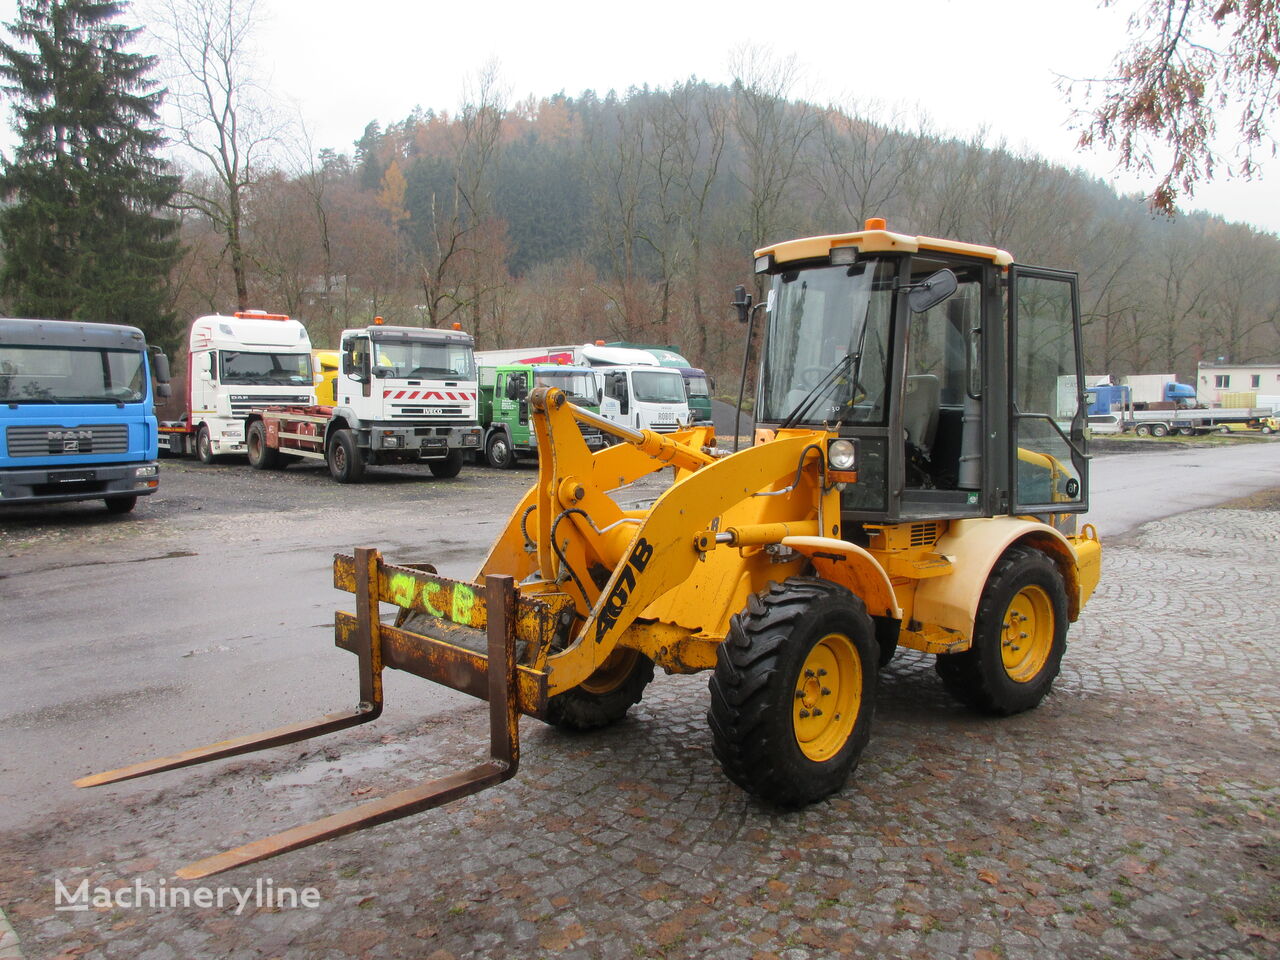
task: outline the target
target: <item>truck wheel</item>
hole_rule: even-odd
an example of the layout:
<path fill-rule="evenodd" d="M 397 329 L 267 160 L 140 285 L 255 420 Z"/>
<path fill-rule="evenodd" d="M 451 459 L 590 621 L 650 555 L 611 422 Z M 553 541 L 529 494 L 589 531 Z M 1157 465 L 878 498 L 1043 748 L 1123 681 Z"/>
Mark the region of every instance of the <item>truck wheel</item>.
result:
<path fill-rule="evenodd" d="M 365 464 L 352 430 L 340 428 L 333 436 L 328 447 L 327 458 L 331 476 L 339 483 L 359 483 L 363 476 Z"/>
<path fill-rule="evenodd" d="M 516 465 L 516 455 L 508 437 L 503 431 L 499 430 L 492 434 L 486 446 L 486 455 L 488 463 L 496 469 L 510 469 Z"/>
<path fill-rule="evenodd" d="M 710 679 L 711 705 L 708 715 L 715 754 L 728 778 L 750 793 L 782 807 L 800 807 L 840 790 L 856 766 L 869 738 L 874 711 L 876 669 L 880 653 L 873 624 L 861 600 L 842 587 L 818 578 L 796 577 L 749 597 L 746 609 L 731 619 L 729 634 L 717 650 L 717 664 Z"/>
<path fill-rule="evenodd" d="M 275 470 L 281 467 L 279 451 L 268 445 L 265 425 L 262 420 L 257 420 L 250 426 L 247 437 L 247 454 L 249 463 L 255 470 Z"/>
<path fill-rule="evenodd" d="M 653 662 L 646 656 L 633 649 L 619 647 L 614 650 L 591 676 L 576 687 L 548 699 L 546 716 L 547 722 L 561 728 L 584 731 L 610 725 L 623 719 L 631 706 L 641 701 L 644 690 L 653 677 Z"/>
<path fill-rule="evenodd" d="M 203 425 L 198 430 L 196 442 L 196 453 L 199 460 L 205 464 L 212 464 L 216 461 L 211 446 L 211 441 L 207 426 Z"/>
<path fill-rule="evenodd" d="M 1153 437 L 1163 437 L 1167 435 L 1170 429 L 1164 423 L 1154 423 L 1150 425 L 1150 432 Z"/>
<path fill-rule="evenodd" d="M 1062 577 L 1053 561 L 1039 550 L 1015 545 L 1009 548 L 990 574 L 978 606 L 973 645 L 968 651 L 938 656 L 934 667 L 949 692 L 959 701 L 979 712 L 1007 716 L 1036 707 L 1048 693 L 1059 671 L 1066 644 L 1067 600 Z"/>
<path fill-rule="evenodd" d="M 429 461 L 428 466 L 434 477 L 441 478 L 449 478 L 456 477 L 461 471 L 463 464 L 463 451 L 459 449 L 453 449 L 444 460 Z"/>
<path fill-rule="evenodd" d="M 136 505 L 138 498 L 135 494 L 131 496 L 122 496 L 105 498 L 104 502 L 107 512 L 111 514 L 123 514 L 131 512 Z"/>
<path fill-rule="evenodd" d="M 1273 432 L 1273 428 L 1268 425 L 1263 424 L 1260 429 L 1260 432 L 1265 435 L 1269 435 Z"/>

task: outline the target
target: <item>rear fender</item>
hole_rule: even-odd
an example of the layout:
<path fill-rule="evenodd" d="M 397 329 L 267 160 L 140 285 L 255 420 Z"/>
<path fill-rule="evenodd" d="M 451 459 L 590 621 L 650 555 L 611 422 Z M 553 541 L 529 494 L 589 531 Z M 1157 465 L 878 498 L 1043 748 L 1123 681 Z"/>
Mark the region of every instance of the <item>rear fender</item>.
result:
<path fill-rule="evenodd" d="M 998 517 L 952 521 L 949 531 L 939 539 L 933 550 L 951 560 L 953 574 L 922 580 L 916 589 L 911 618 L 923 624 L 936 624 L 956 634 L 965 641 L 972 641 L 978 604 L 991 571 L 1010 545 L 1021 544 L 1040 550 L 1053 560 L 1062 576 L 1067 595 L 1069 621 L 1078 619 L 1081 607 L 1081 584 L 1078 558 L 1070 541 L 1055 528 L 1037 521 L 1015 517 Z"/>

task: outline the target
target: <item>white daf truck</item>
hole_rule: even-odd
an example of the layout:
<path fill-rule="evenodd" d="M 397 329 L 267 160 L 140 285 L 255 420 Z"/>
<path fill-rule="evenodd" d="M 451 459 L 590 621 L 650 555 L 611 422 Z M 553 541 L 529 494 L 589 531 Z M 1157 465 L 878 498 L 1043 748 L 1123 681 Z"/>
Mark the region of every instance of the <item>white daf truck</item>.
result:
<path fill-rule="evenodd" d="M 215 456 L 246 453 L 246 414 L 252 409 L 278 405 L 312 405 L 315 401 L 310 338 L 303 324 L 284 315 L 253 310 L 227 315 L 202 316 L 193 322 L 189 336 L 187 410 L 183 420 L 163 422 L 159 429 L 159 449 L 174 455 L 195 455 L 208 464 Z"/>

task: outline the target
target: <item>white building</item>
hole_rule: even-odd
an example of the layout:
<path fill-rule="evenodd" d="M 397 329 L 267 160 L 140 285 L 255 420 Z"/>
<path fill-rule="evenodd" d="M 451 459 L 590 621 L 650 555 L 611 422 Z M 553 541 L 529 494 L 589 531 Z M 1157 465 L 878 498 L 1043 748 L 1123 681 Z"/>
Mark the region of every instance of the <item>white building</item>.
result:
<path fill-rule="evenodd" d="M 1198 367 L 1196 388 L 1198 401 L 1212 405 L 1221 404 L 1224 394 L 1256 393 L 1255 405 L 1261 407 L 1280 407 L 1280 364 L 1246 364 L 1200 363 Z"/>

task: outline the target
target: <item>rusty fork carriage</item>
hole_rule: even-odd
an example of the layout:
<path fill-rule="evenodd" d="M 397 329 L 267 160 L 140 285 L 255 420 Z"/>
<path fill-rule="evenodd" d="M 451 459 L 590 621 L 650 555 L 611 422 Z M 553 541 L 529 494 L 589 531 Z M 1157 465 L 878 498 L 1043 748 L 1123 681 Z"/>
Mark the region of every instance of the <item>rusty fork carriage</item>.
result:
<path fill-rule="evenodd" d="M 334 565 L 334 586 L 356 594 L 356 614 L 339 611 L 335 617 L 336 644 L 358 656 L 359 702 L 355 710 L 335 713 L 75 780 L 76 787 L 99 786 L 293 743 L 376 720 L 383 710 L 383 668 L 399 669 L 489 701 L 490 759 L 471 768 L 408 788 L 179 868 L 177 876 L 189 880 L 202 878 L 365 828 L 416 814 L 498 785 L 517 774 L 520 754 L 518 724 L 521 713 L 539 716 L 546 707 L 546 672 L 516 664 L 518 642 L 546 643 L 553 632 L 554 611 L 551 604 L 517 596 L 512 576 L 488 574 L 482 586 L 452 580 L 418 568 L 386 564 L 376 549 L 358 547 L 353 556 L 336 555 Z M 465 647 L 380 622 L 378 604 L 382 601 L 462 627 L 486 632 L 487 657 Z"/>

